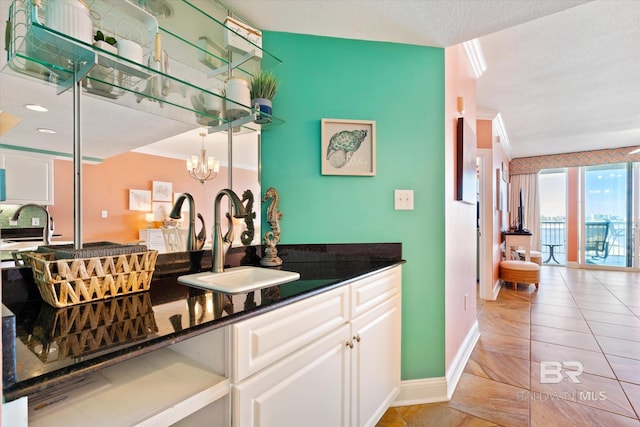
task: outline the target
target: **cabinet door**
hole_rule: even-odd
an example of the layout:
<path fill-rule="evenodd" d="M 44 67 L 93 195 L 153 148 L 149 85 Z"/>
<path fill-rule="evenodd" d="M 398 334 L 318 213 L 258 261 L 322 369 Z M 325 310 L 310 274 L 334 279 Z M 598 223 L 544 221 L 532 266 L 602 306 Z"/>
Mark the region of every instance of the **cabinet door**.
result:
<path fill-rule="evenodd" d="M 5 153 L 2 156 L 2 163 L 6 176 L 6 203 L 18 204 L 33 203 L 43 205 L 53 205 L 53 159 L 46 157 Z"/>
<path fill-rule="evenodd" d="M 337 427 L 349 425 L 350 359 L 351 353 L 346 345 L 350 334 L 349 324 L 345 324 L 329 334 L 232 387 L 233 410 L 233 427 L 255 426 L 268 427 L 274 426 L 283 427 Z"/>
<path fill-rule="evenodd" d="M 397 294 L 392 298 L 363 314 L 352 321 L 352 338 L 354 346 L 351 351 L 352 357 L 352 377 L 351 426 L 374 426 L 398 394 L 400 385 L 401 311 L 401 296 Z"/>

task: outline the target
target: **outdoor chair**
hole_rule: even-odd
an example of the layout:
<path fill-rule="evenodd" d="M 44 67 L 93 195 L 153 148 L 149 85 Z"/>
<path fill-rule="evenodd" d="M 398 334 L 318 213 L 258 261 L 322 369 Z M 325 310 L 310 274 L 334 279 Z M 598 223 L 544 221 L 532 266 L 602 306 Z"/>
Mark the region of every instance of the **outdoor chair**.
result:
<path fill-rule="evenodd" d="M 609 220 L 605 221 L 597 222 L 589 222 L 585 223 L 585 254 L 593 259 L 600 259 L 604 260 L 609 256 L 610 242 L 609 243 L 610 235 L 610 229 L 611 225 Z"/>

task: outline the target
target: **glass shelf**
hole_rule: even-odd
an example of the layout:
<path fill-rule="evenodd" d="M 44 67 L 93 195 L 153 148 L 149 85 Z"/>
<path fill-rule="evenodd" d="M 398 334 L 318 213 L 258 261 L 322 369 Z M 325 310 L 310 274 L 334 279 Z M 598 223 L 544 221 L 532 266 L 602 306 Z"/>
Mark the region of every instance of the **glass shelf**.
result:
<path fill-rule="evenodd" d="M 214 17 L 214 10 L 202 10 L 186 0 L 170 2 L 174 13 L 166 18 L 158 18 L 157 35 L 151 42 L 148 35 L 140 37 L 144 53 L 142 64 L 71 37 L 43 25 L 42 7 L 33 6 L 31 1 L 18 0 L 13 3 L 10 10 L 10 37 L 8 53 L 8 67 L 15 72 L 33 77 L 56 86 L 59 93 L 68 89 L 77 81 L 81 81 L 84 93 L 118 104 L 198 126 L 208 126 L 210 133 L 230 129 L 241 134 L 284 123 L 282 119 L 260 113 L 246 104 L 241 106 L 247 112 L 230 122 L 225 116 L 224 107 L 229 101 L 223 97 L 224 81 L 232 73 L 249 79 L 266 61 L 276 65 L 280 60 L 261 49 L 259 55 L 243 54 L 227 51 L 221 46 L 224 32 L 230 30 Z M 123 31 L 117 28 L 114 5 L 123 4 L 123 0 L 96 0 L 89 3 L 94 21 L 94 31 L 100 29 L 106 36 L 123 37 Z M 177 33 L 185 24 L 194 29 L 206 28 L 206 31 Z M 261 118 L 257 124 L 248 119 Z M 142 34 L 153 32 L 144 27 Z M 214 3 L 208 6 L 222 8 Z M 217 108 L 205 108 L 215 104 Z"/>

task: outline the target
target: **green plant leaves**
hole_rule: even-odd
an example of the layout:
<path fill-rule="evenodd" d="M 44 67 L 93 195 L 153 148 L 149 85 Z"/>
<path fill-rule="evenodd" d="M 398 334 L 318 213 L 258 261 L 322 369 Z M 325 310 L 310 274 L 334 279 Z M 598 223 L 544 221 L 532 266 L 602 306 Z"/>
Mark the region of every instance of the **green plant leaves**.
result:
<path fill-rule="evenodd" d="M 266 71 L 261 71 L 261 72 L 253 76 L 250 83 L 250 93 L 251 99 L 263 98 L 272 100 L 277 90 L 279 83 L 273 73 Z"/>
<path fill-rule="evenodd" d="M 94 41 L 103 41 L 107 43 L 112 46 L 116 45 L 116 40 L 115 38 L 111 36 L 105 37 L 102 31 L 101 30 L 97 30 L 95 35 L 94 36 Z"/>

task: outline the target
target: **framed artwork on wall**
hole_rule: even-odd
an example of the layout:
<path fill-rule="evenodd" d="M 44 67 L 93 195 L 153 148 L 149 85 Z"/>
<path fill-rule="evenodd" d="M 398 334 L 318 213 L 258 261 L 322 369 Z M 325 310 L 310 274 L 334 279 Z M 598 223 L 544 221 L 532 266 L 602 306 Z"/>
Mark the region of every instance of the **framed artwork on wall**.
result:
<path fill-rule="evenodd" d="M 147 212 L 151 210 L 151 190 L 139 190 L 129 189 L 129 210 L 140 211 L 147 211 Z"/>
<path fill-rule="evenodd" d="M 505 213 L 508 209 L 508 185 L 506 181 L 503 173 L 501 169 L 496 169 L 496 192 L 497 196 L 496 205 L 496 209 Z"/>
<path fill-rule="evenodd" d="M 153 181 L 152 188 L 153 193 L 152 196 L 154 201 L 166 201 L 171 202 L 173 193 L 172 188 L 172 183 L 170 182 Z"/>
<path fill-rule="evenodd" d="M 477 190 L 476 151 L 477 147 L 475 134 L 468 122 L 461 117 L 457 122 L 456 149 L 456 177 L 455 200 L 470 204 L 477 204 Z"/>
<path fill-rule="evenodd" d="M 331 119 L 321 119 L 321 175 L 375 176 L 376 172 L 376 121 Z"/>
<path fill-rule="evenodd" d="M 170 212 L 172 207 L 170 202 L 152 202 L 153 221 L 162 221 L 168 216 Z"/>

